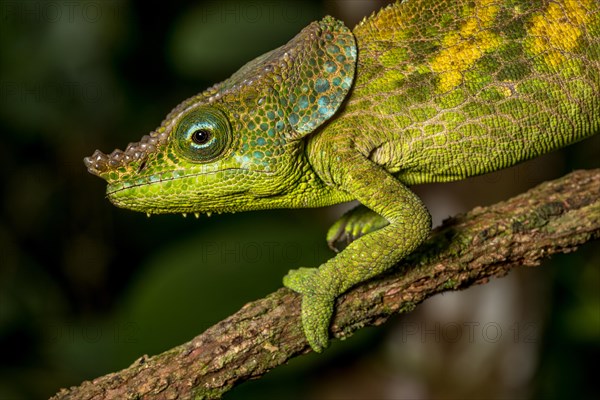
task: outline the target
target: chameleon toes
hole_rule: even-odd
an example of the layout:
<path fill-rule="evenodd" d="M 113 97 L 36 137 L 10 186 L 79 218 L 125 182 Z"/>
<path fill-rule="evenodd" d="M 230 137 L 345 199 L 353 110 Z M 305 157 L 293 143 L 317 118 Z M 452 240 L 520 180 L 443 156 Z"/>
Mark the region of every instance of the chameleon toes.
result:
<path fill-rule="evenodd" d="M 334 297 L 325 295 L 318 295 L 304 294 L 302 302 L 302 323 L 304 332 L 308 342 L 313 350 L 317 352 L 321 352 L 328 346 L 329 336 L 329 327 L 334 308 Z"/>
<path fill-rule="evenodd" d="M 317 268 L 311 268 L 301 267 L 301 268 L 290 270 L 286 276 L 284 276 L 283 281 L 284 286 L 295 291 L 296 292 L 304 294 L 310 294 L 315 293 L 316 288 L 315 281 L 315 277 L 318 271 Z"/>

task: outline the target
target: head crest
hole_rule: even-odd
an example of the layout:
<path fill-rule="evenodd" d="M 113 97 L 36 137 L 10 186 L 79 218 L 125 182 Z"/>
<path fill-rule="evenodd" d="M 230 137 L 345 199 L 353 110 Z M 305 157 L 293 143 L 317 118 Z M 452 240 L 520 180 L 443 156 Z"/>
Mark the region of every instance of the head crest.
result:
<path fill-rule="evenodd" d="M 251 85 L 260 80 L 270 80 L 270 86 L 277 91 L 281 108 L 285 110 L 289 123 L 298 138 L 311 132 L 328 119 L 337 111 L 350 89 L 354 78 L 357 55 L 355 39 L 350 30 L 340 21 L 328 16 L 307 26 L 286 44 L 260 56 L 246 64 L 227 80 L 213 87 L 210 96 L 213 100 L 231 93 L 235 93 L 244 86 Z"/>

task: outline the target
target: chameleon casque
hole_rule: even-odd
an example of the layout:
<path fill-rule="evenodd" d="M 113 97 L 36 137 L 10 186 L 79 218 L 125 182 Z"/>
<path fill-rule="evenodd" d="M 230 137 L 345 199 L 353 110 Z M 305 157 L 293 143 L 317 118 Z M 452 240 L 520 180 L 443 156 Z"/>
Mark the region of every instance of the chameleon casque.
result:
<path fill-rule="evenodd" d="M 386 271 L 421 244 L 430 233 L 430 214 L 408 185 L 457 180 L 507 167 L 593 135 L 600 127 L 600 9 L 598 0 L 533 1 L 529 0 L 410 0 L 387 6 L 350 30 L 341 22 L 329 16 L 310 24 L 288 43 L 249 62 L 228 79 L 177 105 L 154 132 L 108 155 L 97 151 L 84 161 L 90 172 L 108 181 L 107 196 L 117 206 L 151 214 L 233 212 L 261 209 L 327 206 L 357 199 L 361 205 L 343 216 L 330 229 L 326 237 L 330 245 L 351 240 L 346 248 L 319 267 L 290 270 L 283 284 L 302 295 L 302 324 L 308 343 L 318 352 L 328 344 L 328 330 L 336 297 L 354 285 Z"/>

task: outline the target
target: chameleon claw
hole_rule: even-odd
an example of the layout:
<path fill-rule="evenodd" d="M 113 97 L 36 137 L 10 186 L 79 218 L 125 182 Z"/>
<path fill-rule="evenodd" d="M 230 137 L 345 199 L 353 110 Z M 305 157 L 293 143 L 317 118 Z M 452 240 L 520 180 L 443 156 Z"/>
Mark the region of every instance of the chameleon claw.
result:
<path fill-rule="evenodd" d="M 307 340 L 310 346 L 315 352 L 320 353 L 329 345 L 329 327 L 333 312 L 334 306 L 334 296 L 309 294 L 304 294 L 302 301 L 302 310 L 301 312 L 303 329 Z"/>
<path fill-rule="evenodd" d="M 310 346 L 315 352 L 320 353 L 328 346 L 329 336 L 329 327 L 334 307 L 335 294 L 323 292 L 318 279 L 318 268 L 299 268 L 294 270 L 290 270 L 284 278 L 283 282 L 285 286 L 301 294 L 302 294 L 302 310 L 301 312 L 302 324 L 305 336 Z"/>

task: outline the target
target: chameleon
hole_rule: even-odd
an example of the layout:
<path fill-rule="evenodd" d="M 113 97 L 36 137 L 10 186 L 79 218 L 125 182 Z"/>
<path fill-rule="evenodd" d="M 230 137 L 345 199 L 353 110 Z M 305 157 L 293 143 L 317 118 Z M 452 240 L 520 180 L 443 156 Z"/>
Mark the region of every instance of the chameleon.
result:
<path fill-rule="evenodd" d="M 594 135 L 600 126 L 600 6 L 597 0 L 409 0 L 388 5 L 357 24 L 352 30 L 330 15 L 311 23 L 285 44 L 245 64 L 229 78 L 176 105 L 157 129 L 124 149 L 105 154 L 97 150 L 83 161 L 89 171 L 107 181 L 106 197 L 116 206 L 149 214 L 180 213 L 208 214 L 262 209 L 320 207 L 356 200 L 361 204 L 343 215 L 326 233 L 327 243 L 339 252 L 317 268 L 290 269 L 282 284 L 302 295 L 301 310 L 302 329 L 310 347 L 318 353 L 326 348 L 336 298 L 357 284 L 384 273 L 417 248 L 428 237 L 431 227 L 430 213 L 409 186 L 432 182 L 447 182 L 502 169 Z"/>

